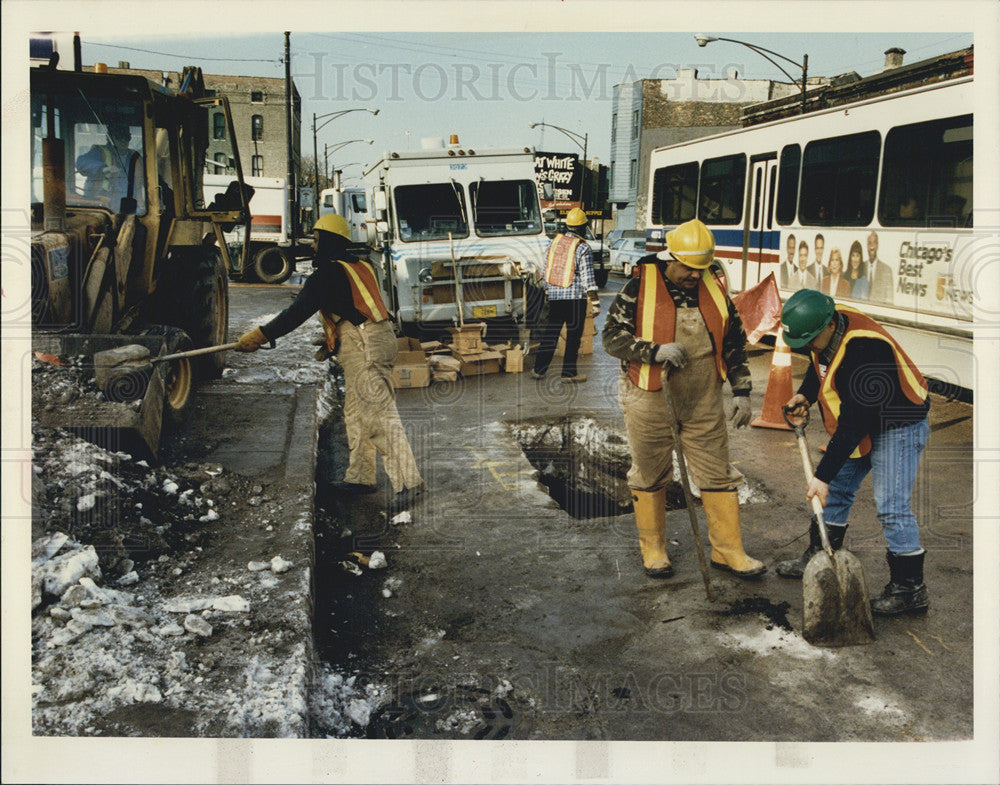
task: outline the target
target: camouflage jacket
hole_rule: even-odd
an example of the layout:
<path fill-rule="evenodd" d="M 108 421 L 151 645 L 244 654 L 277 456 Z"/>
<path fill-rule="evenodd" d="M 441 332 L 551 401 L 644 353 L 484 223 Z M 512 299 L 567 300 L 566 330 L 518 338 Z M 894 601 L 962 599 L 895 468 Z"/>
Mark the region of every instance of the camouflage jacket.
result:
<path fill-rule="evenodd" d="M 622 369 L 627 370 L 629 362 L 652 363 L 659 344 L 636 337 L 636 315 L 640 278 L 634 277 L 629 279 L 615 299 L 608 312 L 602 334 L 603 347 L 607 353 L 621 360 Z M 723 339 L 722 358 L 727 370 L 727 377 L 734 395 L 749 395 L 751 388 L 751 380 L 746 349 L 747 339 L 740 317 L 731 299 L 726 296 L 729 314 L 728 329 Z M 667 289 L 677 307 L 698 307 L 697 294 L 685 292 L 665 279 Z M 662 275 L 664 262 L 657 262 Z"/>

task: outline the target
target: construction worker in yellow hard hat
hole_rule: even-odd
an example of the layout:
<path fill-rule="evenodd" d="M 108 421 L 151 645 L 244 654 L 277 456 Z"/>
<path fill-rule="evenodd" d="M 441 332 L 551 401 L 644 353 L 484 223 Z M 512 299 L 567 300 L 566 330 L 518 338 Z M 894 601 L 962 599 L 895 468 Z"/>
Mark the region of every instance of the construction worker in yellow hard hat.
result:
<path fill-rule="evenodd" d="M 587 315 L 596 316 L 600 309 L 597 285 L 594 276 L 592 250 L 584 238 L 588 220 L 583 210 L 573 207 L 566 216 L 566 232 L 556 234 L 547 249 L 544 283 L 548 300 L 549 313 L 542 329 L 540 345 L 532 373 L 533 378 L 542 379 L 546 373 L 555 351 L 560 333 L 564 325 L 566 329 L 565 349 L 560 379 L 565 382 L 585 382 L 587 377 L 577 372 L 577 358 Z"/>
<path fill-rule="evenodd" d="M 622 361 L 618 387 L 632 461 L 627 480 L 632 493 L 644 569 L 650 577 L 665 578 L 674 572 L 665 547 L 665 486 L 673 474 L 673 439 L 662 385 L 666 379 L 678 420 L 682 452 L 687 461 L 691 481 L 700 491 L 709 528 L 712 566 L 745 578 L 763 575 L 766 566 L 744 553 L 736 488 L 744 478 L 730 463 L 722 384 L 728 380 L 733 395 L 730 422 L 735 428 L 747 426 L 751 418 L 749 398 L 751 384 L 743 325 L 721 279 L 710 269 L 716 252 L 713 234 L 700 220 L 690 220 L 665 235 L 666 250 L 640 258 L 635 271 L 610 308 L 602 335 L 604 350 Z"/>
<path fill-rule="evenodd" d="M 251 352 L 297 328 L 318 311 L 324 333 L 316 359 L 335 356 L 344 373 L 345 385 L 344 416 L 349 448 L 349 464 L 339 488 L 346 491 L 374 491 L 376 478 L 376 453 L 380 453 L 394 493 L 388 504 L 390 515 L 406 509 L 422 491 L 423 483 L 395 405 L 391 374 L 398 352 L 396 337 L 372 265 L 349 252 L 350 226 L 343 216 L 327 213 L 314 224 L 314 270 L 291 305 L 267 323 L 244 334 L 235 347 L 237 351 Z"/>

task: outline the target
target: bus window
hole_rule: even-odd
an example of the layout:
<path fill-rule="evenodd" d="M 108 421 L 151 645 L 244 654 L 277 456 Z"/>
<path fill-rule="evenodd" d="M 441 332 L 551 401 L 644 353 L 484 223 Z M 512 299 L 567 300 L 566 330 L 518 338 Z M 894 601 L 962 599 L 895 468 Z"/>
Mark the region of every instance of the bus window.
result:
<path fill-rule="evenodd" d="M 869 224 L 874 216 L 875 198 L 880 142 L 880 136 L 877 130 L 813 141 L 807 144 L 803 156 L 799 217 L 803 225 L 865 226 Z"/>
<path fill-rule="evenodd" d="M 797 143 L 785 146 L 782 150 L 779 167 L 780 171 L 778 186 L 778 195 L 776 219 L 780 225 L 788 225 L 793 223 L 795 217 L 799 182 L 799 175 L 801 160 L 801 149 Z"/>
<path fill-rule="evenodd" d="M 708 224 L 737 224 L 741 222 L 745 188 L 746 158 L 745 154 L 739 154 L 706 160 L 702 163 L 699 194 L 699 218 Z"/>
<path fill-rule="evenodd" d="M 893 128 L 887 133 L 879 202 L 879 221 L 886 226 L 971 226 L 973 188 L 972 179 L 973 139 L 972 114 Z"/>
<path fill-rule="evenodd" d="M 654 172 L 653 181 L 651 213 L 654 222 L 661 225 L 680 224 L 695 217 L 698 171 L 697 161 L 668 167 L 660 168 Z"/>
<path fill-rule="evenodd" d="M 773 224 L 774 206 L 777 176 L 777 168 L 772 166 L 770 170 L 768 194 L 768 199 L 765 228 L 770 230 Z"/>

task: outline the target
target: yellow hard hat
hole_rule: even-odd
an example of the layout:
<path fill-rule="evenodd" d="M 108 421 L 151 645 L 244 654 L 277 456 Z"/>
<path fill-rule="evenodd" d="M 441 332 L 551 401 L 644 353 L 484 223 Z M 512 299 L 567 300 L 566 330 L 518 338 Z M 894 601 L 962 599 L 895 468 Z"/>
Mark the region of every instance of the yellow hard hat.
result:
<path fill-rule="evenodd" d="M 586 215 L 582 209 L 578 208 L 573 208 L 568 212 L 566 219 L 566 225 L 569 227 L 575 227 L 585 225 L 588 221 Z"/>
<path fill-rule="evenodd" d="M 665 238 L 667 249 L 658 253 L 657 258 L 665 260 L 674 259 L 689 267 L 697 269 L 707 269 L 714 259 L 715 242 L 713 234 L 704 223 L 697 219 L 693 219 L 680 225 L 675 229 L 667 233 Z"/>
<path fill-rule="evenodd" d="M 350 226 L 346 219 L 340 215 L 335 213 L 331 213 L 320 217 L 314 225 L 313 230 L 320 230 L 325 231 L 342 236 L 347 240 L 351 240 L 351 233 Z"/>

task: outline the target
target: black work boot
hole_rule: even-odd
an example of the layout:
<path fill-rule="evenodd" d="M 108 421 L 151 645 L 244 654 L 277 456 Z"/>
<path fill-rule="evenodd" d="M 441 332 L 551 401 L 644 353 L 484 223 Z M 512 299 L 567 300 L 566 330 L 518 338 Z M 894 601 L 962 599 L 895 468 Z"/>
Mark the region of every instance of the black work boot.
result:
<path fill-rule="evenodd" d="M 895 555 L 887 551 L 887 559 L 890 571 L 890 580 L 879 597 L 872 599 L 871 606 L 874 615 L 891 616 L 903 614 L 925 614 L 929 606 L 928 592 L 923 580 L 923 564 L 926 551 L 913 555 Z"/>
<path fill-rule="evenodd" d="M 788 578 L 801 579 L 804 573 L 805 568 L 811 558 L 822 549 L 822 544 L 817 519 L 813 515 L 809 530 L 809 544 L 802 556 L 797 559 L 780 562 L 776 567 L 776 571 L 779 576 Z M 827 524 L 827 534 L 833 551 L 842 548 L 848 525 L 841 525 Z"/>

